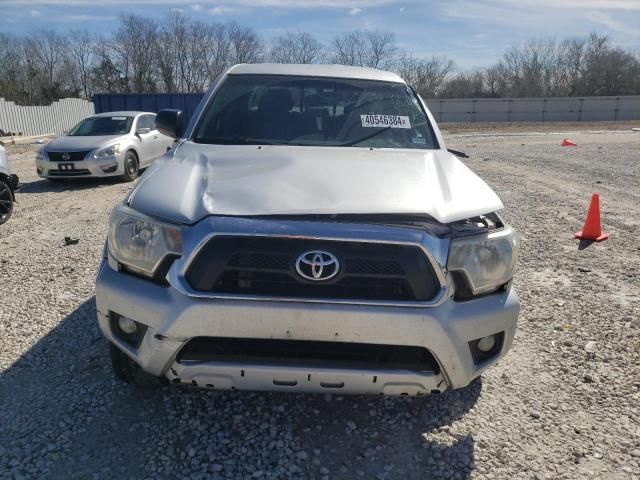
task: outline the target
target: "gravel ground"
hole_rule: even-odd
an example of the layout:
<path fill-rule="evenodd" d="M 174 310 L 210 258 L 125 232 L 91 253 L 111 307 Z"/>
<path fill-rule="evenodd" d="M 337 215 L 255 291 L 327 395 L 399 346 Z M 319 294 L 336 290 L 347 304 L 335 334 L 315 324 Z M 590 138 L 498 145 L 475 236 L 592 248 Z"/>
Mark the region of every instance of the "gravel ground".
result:
<path fill-rule="evenodd" d="M 33 162 L 35 146 L 9 146 L 9 160 L 24 184 L 12 219 L 0 232 L 0 478 L 332 478 L 617 479 L 640 479 L 640 276 L 640 133 L 574 134 L 578 148 L 560 148 L 558 135 L 470 136 L 448 134 L 448 146 L 471 154 L 468 164 L 497 190 L 507 207 L 504 216 L 522 232 L 523 244 L 515 283 L 523 301 L 520 323 L 513 349 L 503 361 L 468 388 L 429 398 L 381 398 L 216 392 L 171 387 L 140 393 L 113 379 L 106 346 L 96 326 L 93 287 L 110 209 L 130 186 L 115 182 L 90 182 L 56 185 L 37 179 Z M 601 193 L 603 226 L 611 239 L 601 244 L 580 245 L 572 236 L 581 227 L 592 191 Z M 78 244 L 65 246 L 64 236 L 80 239 Z"/>

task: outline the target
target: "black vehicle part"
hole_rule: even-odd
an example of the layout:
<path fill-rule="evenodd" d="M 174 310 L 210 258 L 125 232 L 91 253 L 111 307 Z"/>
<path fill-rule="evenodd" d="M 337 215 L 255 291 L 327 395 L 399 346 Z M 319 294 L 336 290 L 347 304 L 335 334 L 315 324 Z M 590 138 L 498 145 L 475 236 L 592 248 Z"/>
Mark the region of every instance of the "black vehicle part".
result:
<path fill-rule="evenodd" d="M 139 173 L 139 160 L 136 154 L 133 150 L 126 151 L 124 162 L 124 170 L 123 179 L 129 182 L 134 180 L 138 177 Z"/>
<path fill-rule="evenodd" d="M 146 372 L 128 356 L 114 345 L 109 343 L 111 361 L 113 370 L 117 378 L 138 388 L 145 389 L 159 386 L 163 383 L 163 379 L 150 374 Z"/>
<path fill-rule="evenodd" d="M 12 215 L 14 199 L 14 195 L 12 189 L 9 185 L 6 179 L 0 179 L 0 225 L 6 223 Z"/>
<path fill-rule="evenodd" d="M 180 138 L 184 131 L 185 125 L 184 116 L 181 110 L 171 109 L 166 109 L 158 112 L 155 121 L 156 128 L 161 133 L 175 139 Z"/>
<path fill-rule="evenodd" d="M 448 151 L 449 152 L 461 158 L 470 158 L 469 155 L 463 152 L 457 150 L 451 149 L 447 149 Z"/>
<path fill-rule="evenodd" d="M 439 365 L 432 353 L 424 347 L 401 345 L 369 344 L 362 343 L 272 339 L 254 338 L 196 337 L 187 342 L 176 357 L 179 362 L 205 362 L 209 361 L 228 362 L 245 362 L 254 364 L 277 365 L 303 365 L 316 367 L 339 368 L 427 371 L 439 373 Z"/>
<path fill-rule="evenodd" d="M 429 260 L 419 247 L 412 245 L 269 237 L 216 236 L 209 240 L 199 252 L 189 267 L 185 278 L 194 290 L 216 293 L 279 297 L 387 301 L 430 301 L 440 292 L 440 284 Z M 340 265 L 340 272 L 328 281 L 314 282 L 305 279 L 296 272 L 296 261 L 299 255 L 312 249 L 330 252 L 338 258 Z"/>
<path fill-rule="evenodd" d="M 50 161 L 57 162 L 68 162 L 83 161 L 87 155 L 92 151 L 90 150 L 86 151 L 64 152 L 52 152 L 54 151 L 47 152 L 47 156 Z"/>
<path fill-rule="evenodd" d="M 474 363 L 477 365 L 489 360 L 499 354 L 502 350 L 504 342 L 504 332 L 500 332 L 495 334 L 495 343 L 491 350 L 484 352 L 479 349 L 478 346 L 479 339 L 474 340 L 468 343 Z"/>

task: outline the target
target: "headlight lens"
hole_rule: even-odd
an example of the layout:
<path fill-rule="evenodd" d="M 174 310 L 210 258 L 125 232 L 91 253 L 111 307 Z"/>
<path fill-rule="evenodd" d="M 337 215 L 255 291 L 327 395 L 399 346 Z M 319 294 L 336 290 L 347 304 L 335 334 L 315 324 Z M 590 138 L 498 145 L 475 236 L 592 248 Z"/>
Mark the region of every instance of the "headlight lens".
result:
<path fill-rule="evenodd" d="M 149 277 L 153 277 L 161 263 L 168 256 L 180 256 L 182 252 L 182 237 L 180 227 L 158 221 L 140 213 L 124 205 L 118 205 L 114 210 L 111 216 L 108 239 L 109 252 L 117 262 L 122 264 L 132 271 Z"/>
<path fill-rule="evenodd" d="M 43 161 L 47 159 L 46 154 L 44 148 L 42 148 L 38 150 L 36 154 L 36 160 L 39 161 Z"/>
<path fill-rule="evenodd" d="M 96 152 L 95 155 L 96 158 L 101 158 L 110 157 L 116 155 L 120 150 L 120 144 L 116 144 L 102 149 Z"/>
<path fill-rule="evenodd" d="M 516 263 L 519 244 L 519 239 L 512 227 L 506 227 L 504 230 L 479 236 L 453 239 L 451 243 L 447 269 L 452 272 L 460 272 L 464 274 L 473 295 L 478 295 L 492 292 L 512 279 Z"/>

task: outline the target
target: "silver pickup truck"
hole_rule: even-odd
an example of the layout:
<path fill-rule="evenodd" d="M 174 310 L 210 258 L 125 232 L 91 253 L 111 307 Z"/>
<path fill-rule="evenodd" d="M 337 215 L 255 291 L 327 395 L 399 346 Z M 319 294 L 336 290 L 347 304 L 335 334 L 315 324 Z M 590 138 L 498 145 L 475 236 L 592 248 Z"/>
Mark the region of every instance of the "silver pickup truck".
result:
<path fill-rule="evenodd" d="M 174 148 L 152 166 L 112 214 L 104 257 L 97 279 L 96 294 L 99 326 L 109 341 L 114 371 L 123 381 L 146 387 L 161 380 L 207 388 L 397 395 L 435 394 L 465 386 L 509 351 L 516 327 L 520 301 L 511 285 L 518 251 L 518 235 L 496 213 L 504 207 L 494 191 L 449 151 L 425 102 L 396 74 L 370 69 L 329 65 L 260 65 L 233 66 L 214 83 L 186 127 L 180 110 L 160 111 L 156 120 L 158 130 L 179 140 Z"/>

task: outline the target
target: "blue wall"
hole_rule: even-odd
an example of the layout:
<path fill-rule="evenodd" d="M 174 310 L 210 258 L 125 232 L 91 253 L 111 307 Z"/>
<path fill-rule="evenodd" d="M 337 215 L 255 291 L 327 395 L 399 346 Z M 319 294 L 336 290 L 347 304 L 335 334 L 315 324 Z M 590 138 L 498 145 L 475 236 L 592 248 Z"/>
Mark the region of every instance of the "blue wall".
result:
<path fill-rule="evenodd" d="M 142 111 L 157 112 L 163 109 L 178 109 L 182 110 L 187 124 L 205 93 L 187 93 L 185 94 L 97 94 L 93 96 L 93 101 L 96 113 L 116 111 Z"/>

